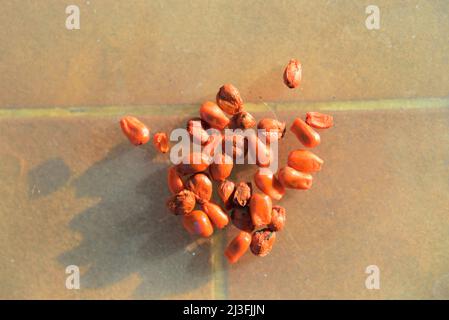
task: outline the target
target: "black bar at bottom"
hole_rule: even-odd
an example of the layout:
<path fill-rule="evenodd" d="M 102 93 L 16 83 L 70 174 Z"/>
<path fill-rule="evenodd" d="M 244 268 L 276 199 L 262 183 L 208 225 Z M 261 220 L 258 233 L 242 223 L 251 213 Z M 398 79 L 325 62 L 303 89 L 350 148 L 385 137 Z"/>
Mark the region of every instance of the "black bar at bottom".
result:
<path fill-rule="evenodd" d="M 355 315 L 360 319 L 368 317 L 383 317 L 392 310 L 399 311 L 403 315 L 412 314 L 416 316 L 420 314 L 428 316 L 433 312 L 445 311 L 449 305 L 448 301 L 348 301 L 326 300 L 319 301 L 275 300 L 231 300 L 227 301 L 175 300 L 123 301 L 88 301 L 84 300 L 70 301 L 34 301 L 11 301 L 1 301 L 2 312 L 7 312 L 6 308 L 15 315 L 25 312 L 35 316 L 39 314 L 46 315 L 52 314 L 84 318 L 88 315 L 96 314 L 100 315 L 111 314 L 116 318 L 122 316 L 128 318 L 135 314 L 140 316 L 144 315 L 144 319 L 152 319 L 156 317 L 169 317 L 171 319 L 282 319 L 286 316 L 327 315 L 334 317 L 339 314 L 346 315 Z"/>

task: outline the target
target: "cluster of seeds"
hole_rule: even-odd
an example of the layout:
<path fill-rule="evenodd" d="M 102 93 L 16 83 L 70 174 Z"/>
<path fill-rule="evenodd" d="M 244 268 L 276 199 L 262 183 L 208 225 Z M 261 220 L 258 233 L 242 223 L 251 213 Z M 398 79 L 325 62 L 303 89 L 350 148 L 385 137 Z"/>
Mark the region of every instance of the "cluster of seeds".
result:
<path fill-rule="evenodd" d="M 272 157 L 269 146 L 273 141 L 282 139 L 286 133 L 286 124 L 275 119 L 267 118 L 258 121 L 244 109 L 243 101 L 237 88 L 230 84 L 225 84 L 219 90 L 216 96 L 216 103 L 208 101 L 202 104 L 199 111 L 200 117 L 189 119 L 186 125 L 192 143 L 204 147 L 200 153 L 190 152 L 184 162 L 168 167 L 167 184 L 172 195 L 167 201 L 167 208 L 175 215 L 182 216 L 182 224 L 189 233 L 204 237 L 211 237 L 215 228 L 222 229 L 231 222 L 240 231 L 227 247 L 224 253 L 230 263 L 235 263 L 248 249 L 257 256 L 266 256 L 271 250 L 276 238 L 276 233 L 283 229 L 286 221 L 286 209 L 279 205 L 274 205 L 272 201 L 279 201 L 285 193 L 286 188 L 304 190 L 311 188 L 313 179 L 312 173 L 320 171 L 324 161 L 309 150 L 299 149 L 289 152 L 287 164 L 279 169 L 276 173 L 262 169 L 268 169 Z M 326 129 L 333 125 L 333 117 L 317 112 L 308 112 L 304 120 L 296 117 L 289 129 L 305 147 L 312 148 L 320 144 L 320 134 L 313 128 Z M 248 147 L 257 150 L 256 164 L 259 168 L 254 176 L 254 183 L 259 191 L 255 190 L 252 183 L 244 181 L 234 182 L 229 179 L 237 157 L 247 155 Z M 144 124 L 134 117 L 126 116 L 120 122 L 123 132 L 134 145 L 146 144 L 150 138 L 150 131 Z M 297 88 L 301 82 L 302 68 L 299 61 L 292 59 L 284 70 L 284 83 L 290 88 Z M 223 133 L 224 129 L 247 129 L 256 127 L 266 133 L 264 144 L 257 136 L 246 137 L 237 135 L 228 136 Z M 158 152 L 167 153 L 169 149 L 167 133 L 159 132 L 153 135 L 153 143 Z M 212 200 L 214 185 L 223 205 L 220 205 Z M 224 147 L 222 153 L 214 154 L 218 144 L 232 146 L 231 151 Z M 217 129 L 218 134 L 210 134 L 209 128 Z"/>

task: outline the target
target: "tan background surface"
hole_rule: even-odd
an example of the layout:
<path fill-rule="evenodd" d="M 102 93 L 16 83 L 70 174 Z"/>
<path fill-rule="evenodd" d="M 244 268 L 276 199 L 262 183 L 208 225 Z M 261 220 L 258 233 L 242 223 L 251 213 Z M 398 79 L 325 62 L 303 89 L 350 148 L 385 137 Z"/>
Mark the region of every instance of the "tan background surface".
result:
<path fill-rule="evenodd" d="M 154 1 L 74 0 L 69 2 L 52 0 L 36 1 L 3 1 L 0 13 L 0 106 L 78 106 L 82 105 L 196 103 L 207 97 L 225 82 L 232 82 L 245 93 L 246 99 L 254 102 L 298 100 L 343 100 L 433 96 L 444 96 L 448 95 L 449 71 L 449 1 L 439 1 L 348 1 L 310 1 L 302 0 L 280 1 Z M 283 67 L 292 56 L 302 60 L 304 67 L 304 80 L 302 90 L 294 93 L 284 88 L 280 80 Z M 69 31 L 65 29 L 65 8 L 69 4 L 79 4 L 81 12 L 81 30 Z M 365 27 L 365 7 L 375 2 L 381 9 L 381 30 L 371 31 Z"/>
<path fill-rule="evenodd" d="M 364 7 L 372 2 L 356 1 L 234 1 L 198 1 L 192 4 L 182 1 L 71 1 L 81 7 L 81 31 L 65 30 L 65 1 L 5 1 L 0 12 L 0 226 L 0 299 L 181 298 L 209 299 L 220 298 L 387 298 L 449 298 L 449 133 L 449 37 L 449 5 L 447 1 L 375 1 L 381 8 L 381 31 L 366 30 Z M 168 158 L 155 154 L 151 146 L 134 148 L 123 138 L 116 122 L 125 113 L 137 114 L 155 131 L 180 127 L 201 100 L 213 98 L 218 87 L 229 80 L 238 86 L 255 116 L 273 115 L 288 122 L 310 110 L 323 110 L 335 116 L 336 127 L 322 133 L 323 144 L 314 151 L 326 161 L 322 172 L 318 173 L 311 191 L 288 193 L 283 201 L 288 213 L 287 229 L 279 234 L 273 253 L 262 260 L 247 254 L 238 265 L 229 267 L 222 257 L 223 248 L 236 230 L 217 232 L 211 240 L 198 240 L 187 235 L 177 219 L 167 213 L 163 203 L 168 194 L 164 181 Z M 283 66 L 294 55 L 304 63 L 304 84 L 299 91 L 285 89 L 281 80 Z M 365 268 L 373 263 L 381 268 L 381 290 L 372 291 L 365 289 Z M 65 289 L 65 268 L 72 263 L 81 266 L 81 290 Z M 279 154 L 284 162 L 289 149 L 301 146 L 288 134 Z M 246 179 L 255 169 L 236 170 L 235 178 Z"/>

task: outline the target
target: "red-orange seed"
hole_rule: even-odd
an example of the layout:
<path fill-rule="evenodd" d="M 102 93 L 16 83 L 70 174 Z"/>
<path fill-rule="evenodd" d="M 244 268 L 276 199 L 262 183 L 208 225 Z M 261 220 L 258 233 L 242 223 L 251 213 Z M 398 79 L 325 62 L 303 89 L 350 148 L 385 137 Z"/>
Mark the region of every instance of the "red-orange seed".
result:
<path fill-rule="evenodd" d="M 203 103 L 200 109 L 200 115 L 201 119 L 208 123 L 211 127 L 219 130 L 223 130 L 228 125 L 230 120 L 219 106 L 212 102 L 208 101 Z"/>
<path fill-rule="evenodd" d="M 183 158 L 182 162 L 177 165 L 177 170 L 179 174 L 184 175 L 191 174 L 204 171 L 208 168 L 210 163 L 210 159 L 209 156 L 203 153 L 190 153 Z"/>
<path fill-rule="evenodd" d="M 210 165 L 209 169 L 212 179 L 216 181 L 222 181 L 229 177 L 232 171 L 233 167 L 233 161 L 231 157 L 226 154 L 221 154 L 217 160 Z"/>
<path fill-rule="evenodd" d="M 236 263 L 244 254 L 248 250 L 251 243 L 252 238 L 250 233 L 242 231 L 228 244 L 228 245 L 224 253 L 230 264 L 231 263 Z"/>
<path fill-rule="evenodd" d="M 162 132 L 157 132 L 159 133 L 155 133 L 153 137 L 153 143 L 155 147 L 158 151 L 162 153 L 166 153 L 169 151 L 169 147 L 168 140 L 166 133 Z"/>
<path fill-rule="evenodd" d="M 262 170 L 263 169 L 258 169 L 254 176 L 255 183 L 260 190 L 264 193 L 269 196 L 274 200 L 280 200 L 285 193 L 285 189 L 284 187 L 272 172 L 271 173 L 267 167 L 266 169 Z"/>
<path fill-rule="evenodd" d="M 206 174 L 202 173 L 198 173 L 189 178 L 186 184 L 186 188 L 194 193 L 198 202 L 202 203 L 206 202 L 210 200 L 212 195 L 212 182 Z"/>
<path fill-rule="evenodd" d="M 123 132 L 132 144 L 136 145 L 140 145 L 144 144 L 148 142 L 150 138 L 150 131 L 141 121 L 134 117 L 130 116 L 124 116 L 120 121 L 120 125 Z"/>
<path fill-rule="evenodd" d="M 283 184 L 285 188 L 298 189 L 306 190 L 311 188 L 313 179 L 312 175 L 298 171 L 290 167 L 286 166 L 279 170 L 278 175 L 279 181 Z"/>
<path fill-rule="evenodd" d="M 288 158 L 288 166 L 289 166 L 299 171 L 308 173 L 320 171 L 324 161 L 316 155 L 310 151 L 301 149 L 297 149 L 299 150 L 294 150 L 289 153 Z"/>
<path fill-rule="evenodd" d="M 210 237 L 213 233 L 213 227 L 211 222 L 206 213 L 200 210 L 195 210 L 183 216 L 183 226 L 190 234 L 194 235 L 198 235 L 204 237 Z"/>
<path fill-rule="evenodd" d="M 284 207 L 277 205 L 272 207 L 272 219 L 268 227 L 271 231 L 281 231 L 284 227 L 286 219 L 286 211 Z"/>
<path fill-rule="evenodd" d="M 290 129 L 296 136 L 301 143 L 305 146 L 311 148 L 315 147 L 320 144 L 320 135 L 311 127 L 301 119 L 300 118 L 296 118 L 293 123 Z"/>
<path fill-rule="evenodd" d="M 270 143 L 271 141 L 278 140 L 282 139 L 284 137 L 286 130 L 286 124 L 283 122 L 279 121 L 275 119 L 267 118 L 263 118 L 265 119 L 260 120 L 257 126 L 258 130 L 265 130 L 265 134 L 267 143 Z"/>
<path fill-rule="evenodd" d="M 176 215 L 182 215 L 186 214 L 190 212 L 195 208 L 196 202 L 194 193 L 186 189 L 185 189 L 169 197 L 166 203 L 166 205 L 170 211 Z"/>
<path fill-rule="evenodd" d="M 256 228 L 269 224 L 271 222 L 272 202 L 271 198 L 267 195 L 258 193 L 254 193 L 251 197 L 250 202 L 250 210 L 251 218 L 253 223 Z"/>
<path fill-rule="evenodd" d="M 222 229 L 229 223 L 229 218 L 228 216 L 222 208 L 218 205 L 212 202 L 203 202 L 202 207 L 203 211 L 207 214 L 209 218 L 212 222 L 217 228 Z"/>
<path fill-rule="evenodd" d="M 224 134 L 222 142 L 222 151 L 230 157 L 234 161 L 240 161 L 244 158 L 246 151 L 247 146 L 245 143 L 245 139 L 244 135 L 239 133 L 233 134 Z"/>
<path fill-rule="evenodd" d="M 241 129 L 247 129 L 255 126 L 256 125 L 256 121 L 254 117 L 249 113 L 245 111 L 242 111 L 238 113 L 233 115 L 230 120 L 229 127 L 229 128 L 234 129 L 240 128 Z"/>
<path fill-rule="evenodd" d="M 276 232 L 271 231 L 267 228 L 255 231 L 252 236 L 252 240 L 250 246 L 251 252 L 255 255 L 262 257 L 266 256 L 270 253 L 274 243 L 276 239 Z"/>
<path fill-rule="evenodd" d="M 209 129 L 209 125 L 203 120 L 200 118 L 193 118 L 189 120 L 188 119 L 186 126 L 187 130 L 189 134 L 192 138 L 193 142 L 197 144 L 206 144 L 209 140 L 209 134 L 207 133 L 207 129 Z"/>
<path fill-rule="evenodd" d="M 283 77 L 285 85 L 292 89 L 297 87 L 300 85 L 302 77 L 302 67 L 301 63 L 297 60 L 295 59 L 291 59 L 286 67 L 284 71 Z"/>
<path fill-rule="evenodd" d="M 221 145 L 224 138 L 223 134 L 219 131 L 216 129 L 212 129 L 215 131 L 210 134 L 207 142 L 204 146 L 201 152 L 208 156 L 213 157 L 215 156 L 215 153 L 222 150 L 220 145 Z"/>
<path fill-rule="evenodd" d="M 175 194 L 181 191 L 185 188 L 184 185 L 183 181 L 180 175 L 179 175 L 175 166 L 171 166 L 168 170 L 167 179 L 168 187 L 171 192 L 171 193 Z"/>
<path fill-rule="evenodd" d="M 218 195 L 222 201 L 226 209 L 229 210 L 232 208 L 233 204 L 233 197 L 235 188 L 235 184 L 232 181 L 228 180 L 223 180 L 225 181 L 221 181 L 218 185 L 217 193 Z"/>
<path fill-rule="evenodd" d="M 226 113 L 230 115 L 236 114 L 242 111 L 243 106 L 243 102 L 238 89 L 231 84 L 224 84 L 219 90 L 216 96 L 216 100 L 219 107 Z"/>
<path fill-rule="evenodd" d="M 306 123 L 314 128 L 323 129 L 329 128 L 333 126 L 333 117 L 330 115 L 325 114 L 317 112 L 307 112 L 306 115 Z"/>
<path fill-rule="evenodd" d="M 252 162 L 255 159 L 257 166 L 262 167 L 269 167 L 273 159 L 273 155 L 270 151 L 270 145 L 262 141 L 257 135 L 253 134 L 248 137 L 248 146 L 249 154 L 248 156 Z"/>

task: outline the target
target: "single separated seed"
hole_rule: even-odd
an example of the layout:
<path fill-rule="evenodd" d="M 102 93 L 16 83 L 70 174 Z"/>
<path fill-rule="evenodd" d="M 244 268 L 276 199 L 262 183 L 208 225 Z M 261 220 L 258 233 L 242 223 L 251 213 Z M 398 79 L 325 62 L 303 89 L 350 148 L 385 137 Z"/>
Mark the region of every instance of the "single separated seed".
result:
<path fill-rule="evenodd" d="M 255 255 L 261 257 L 268 255 L 271 251 L 274 243 L 276 239 L 276 233 L 267 228 L 261 230 L 255 231 L 252 236 L 252 240 L 250 246 L 251 252 Z"/>
<path fill-rule="evenodd" d="M 243 101 L 237 88 L 230 84 L 224 84 L 219 90 L 217 94 L 216 99 L 218 106 L 226 113 L 230 115 L 236 114 L 242 111 L 243 107 Z"/>

